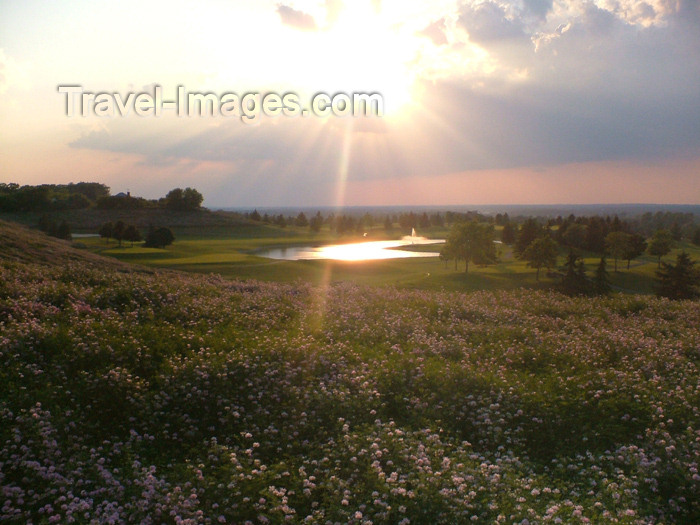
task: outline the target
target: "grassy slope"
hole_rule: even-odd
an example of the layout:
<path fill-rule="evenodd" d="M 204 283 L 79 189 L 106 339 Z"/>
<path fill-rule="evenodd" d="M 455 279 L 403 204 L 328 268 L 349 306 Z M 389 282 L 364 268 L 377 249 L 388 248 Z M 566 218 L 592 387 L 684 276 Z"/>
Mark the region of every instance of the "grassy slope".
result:
<path fill-rule="evenodd" d="M 53 266 L 62 265 L 73 262 L 80 262 L 102 267 L 124 270 L 130 268 L 125 264 L 112 258 L 101 257 L 86 250 L 76 249 L 71 242 L 50 237 L 44 234 L 17 224 L 0 220 L 0 260 L 17 263 L 29 263 Z"/>
<path fill-rule="evenodd" d="M 209 523 L 361 523 L 358 513 L 378 524 L 396 524 L 409 515 L 412 524 L 521 523 L 697 523 L 700 518 L 700 480 L 696 472 L 700 458 L 699 303 L 624 296 L 576 300 L 552 293 L 526 291 L 462 294 L 340 286 L 324 288 L 256 282 L 228 282 L 211 276 L 113 271 L 125 266 L 15 226 L 0 222 L 0 363 L 0 483 L 4 490 L 0 521 L 14 523 L 140 521 Z"/>

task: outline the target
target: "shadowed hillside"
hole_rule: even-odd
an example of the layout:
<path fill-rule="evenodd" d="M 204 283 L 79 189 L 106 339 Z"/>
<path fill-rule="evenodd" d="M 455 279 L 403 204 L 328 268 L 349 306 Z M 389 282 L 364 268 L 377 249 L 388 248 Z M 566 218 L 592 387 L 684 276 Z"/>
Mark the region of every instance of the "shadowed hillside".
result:
<path fill-rule="evenodd" d="M 54 238 L 45 234 L 18 224 L 0 220 L 0 262 L 15 262 L 57 266 L 78 262 L 93 267 L 108 269 L 129 270 L 137 267 L 132 267 L 113 258 L 106 258 L 78 248 L 79 244 Z"/>

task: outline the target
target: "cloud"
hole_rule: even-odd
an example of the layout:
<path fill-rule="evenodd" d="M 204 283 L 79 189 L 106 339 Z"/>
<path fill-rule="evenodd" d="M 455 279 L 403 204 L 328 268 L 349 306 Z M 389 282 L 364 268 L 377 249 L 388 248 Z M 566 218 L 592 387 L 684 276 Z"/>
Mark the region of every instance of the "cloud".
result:
<path fill-rule="evenodd" d="M 522 40 L 527 38 L 522 21 L 507 14 L 505 8 L 494 2 L 489 1 L 473 5 L 465 4 L 457 22 L 468 32 L 470 40 L 476 43 L 482 43 L 518 39 Z"/>
<path fill-rule="evenodd" d="M 552 10 L 553 4 L 553 0 L 523 0 L 524 10 L 525 14 L 533 17 L 541 21 L 546 20 L 548 13 Z"/>
<path fill-rule="evenodd" d="M 448 41 L 445 32 L 446 28 L 445 17 L 433 22 L 417 34 L 424 36 L 428 38 L 437 46 L 447 45 Z"/>
<path fill-rule="evenodd" d="M 267 180 L 293 179 L 300 184 L 317 184 L 337 176 L 345 142 L 350 139 L 348 181 L 437 175 L 472 170 L 542 167 L 573 163 L 624 161 L 642 162 L 700 156 L 700 33 L 692 4 L 678 4 L 681 9 L 665 12 L 662 24 L 632 24 L 614 11 L 581 1 L 568 4 L 565 12 L 545 1 L 505 4 L 490 2 L 462 7 L 458 18 L 449 13 L 426 26 L 443 31 L 456 18 L 496 65 L 490 70 L 467 72 L 449 67 L 447 75 L 428 81 L 417 80 L 416 92 L 424 95 L 400 120 L 357 121 L 283 118 L 248 127 L 238 122 L 183 119 L 166 129 L 143 119 L 109 122 L 109 131 L 92 132 L 71 143 L 73 147 L 137 154 L 153 165 L 170 162 L 224 163 L 236 177 L 244 173 Z M 438 46 L 433 52 L 455 53 L 454 46 Z M 650 4 L 659 18 L 662 1 Z"/>
<path fill-rule="evenodd" d="M 282 4 L 277 5 L 277 11 L 283 24 L 302 31 L 317 31 L 317 25 L 315 19 L 309 14 L 304 12 Z"/>

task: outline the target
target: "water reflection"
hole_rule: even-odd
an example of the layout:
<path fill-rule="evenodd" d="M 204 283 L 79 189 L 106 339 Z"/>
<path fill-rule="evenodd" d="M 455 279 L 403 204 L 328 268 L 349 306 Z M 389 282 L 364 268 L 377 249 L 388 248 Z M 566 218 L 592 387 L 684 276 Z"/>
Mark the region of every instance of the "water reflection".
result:
<path fill-rule="evenodd" d="M 439 251 L 411 251 L 407 249 L 393 249 L 406 246 L 433 244 L 445 241 L 438 239 L 430 239 L 414 237 L 406 237 L 400 240 L 373 241 L 354 243 L 330 245 L 314 247 L 309 246 L 277 248 L 257 253 L 261 256 L 274 259 L 289 260 L 316 260 L 325 259 L 330 260 L 351 261 L 374 260 L 421 257 L 439 257 Z"/>

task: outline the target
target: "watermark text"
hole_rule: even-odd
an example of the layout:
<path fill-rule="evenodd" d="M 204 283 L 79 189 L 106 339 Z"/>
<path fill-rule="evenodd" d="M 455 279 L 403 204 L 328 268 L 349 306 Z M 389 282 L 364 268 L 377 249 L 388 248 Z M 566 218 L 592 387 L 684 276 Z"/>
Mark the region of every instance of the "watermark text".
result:
<path fill-rule="evenodd" d="M 281 116 L 292 117 L 306 116 L 329 117 L 382 117 L 384 112 L 384 100 L 380 93 L 316 93 L 305 106 L 297 93 L 289 92 L 283 94 L 251 92 L 240 95 L 236 93 L 188 92 L 184 86 L 178 86 L 173 98 L 164 99 L 162 87 L 155 84 L 150 91 L 130 92 L 123 94 L 116 92 L 93 92 L 85 90 L 82 85 L 58 85 L 58 92 L 64 96 L 66 116 L 126 117 L 132 115 L 139 117 L 160 117 L 163 113 L 172 111 L 179 117 L 233 117 L 250 124 L 263 116 L 273 118 Z"/>

